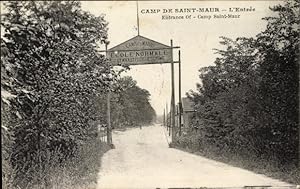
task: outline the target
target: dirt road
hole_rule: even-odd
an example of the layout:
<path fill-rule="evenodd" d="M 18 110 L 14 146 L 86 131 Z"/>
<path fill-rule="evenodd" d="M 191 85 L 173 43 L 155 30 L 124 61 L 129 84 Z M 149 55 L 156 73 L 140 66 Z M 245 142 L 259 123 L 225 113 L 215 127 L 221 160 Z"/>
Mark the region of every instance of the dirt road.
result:
<path fill-rule="evenodd" d="M 113 142 L 116 148 L 106 153 L 102 160 L 102 167 L 99 174 L 98 188 L 145 188 L 168 187 L 237 187 L 253 185 L 289 186 L 289 184 L 258 174 L 222 163 L 207 159 L 203 157 L 192 154 L 168 147 L 167 139 L 164 133 L 164 128 L 158 125 L 132 129 L 125 131 L 115 131 L 113 134 Z"/>

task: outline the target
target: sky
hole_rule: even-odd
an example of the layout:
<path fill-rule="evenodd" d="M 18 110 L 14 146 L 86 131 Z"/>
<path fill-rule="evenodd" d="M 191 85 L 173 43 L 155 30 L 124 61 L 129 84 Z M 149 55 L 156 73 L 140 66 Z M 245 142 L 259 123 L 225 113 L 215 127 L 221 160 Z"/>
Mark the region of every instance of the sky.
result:
<path fill-rule="evenodd" d="M 196 90 L 196 83 L 200 82 L 198 70 L 203 67 L 212 65 L 217 56 L 213 49 L 218 48 L 222 48 L 219 42 L 222 35 L 230 38 L 243 37 L 253 37 L 266 28 L 266 21 L 261 19 L 272 14 L 269 7 L 278 4 L 280 1 L 142 1 L 138 2 L 139 14 L 140 35 L 170 46 L 170 41 L 172 38 L 174 46 L 180 46 L 182 65 L 182 97 L 190 90 Z M 95 15 L 105 15 L 105 19 L 109 22 L 108 29 L 108 35 L 110 43 L 109 48 L 113 47 L 137 35 L 137 10 L 136 1 L 82 1 L 82 9 L 90 12 Z M 167 103 L 170 104 L 171 94 L 171 68 L 170 64 L 157 64 L 155 65 L 147 65 L 131 66 L 131 70 L 124 74 L 132 76 L 140 87 L 147 89 L 151 95 L 151 103 L 157 114 L 161 116 Z M 188 19 L 166 20 L 162 19 L 162 15 L 181 15 L 185 16 L 191 13 L 179 13 L 163 14 L 162 9 L 204 8 L 218 8 L 222 10 L 229 10 L 230 7 L 249 8 L 255 9 L 255 11 L 249 12 L 238 12 L 241 18 L 231 19 Z M 175 101 L 178 102 L 178 65 L 175 63 Z M 192 13 L 194 17 L 200 15 L 204 16 L 215 15 L 211 12 L 206 13 Z M 141 13 L 151 9 L 162 10 L 158 13 Z M 174 60 L 178 60 L 178 50 L 174 50 Z"/>
<path fill-rule="evenodd" d="M 253 37 L 257 34 L 265 29 L 267 22 L 261 19 L 272 14 L 268 7 L 281 3 L 279 1 L 139 1 L 139 15 L 140 35 L 170 46 L 170 41 L 172 38 L 174 46 L 180 46 L 182 67 L 182 97 L 190 90 L 196 90 L 196 83 L 200 82 L 198 70 L 203 67 L 213 65 L 216 56 L 214 49 L 223 47 L 219 44 L 220 36 L 225 36 L 230 38 L 243 37 Z M 109 48 L 113 47 L 137 35 L 137 10 L 136 1 L 81 1 L 82 9 L 91 13 L 97 16 L 104 15 L 105 20 L 109 23 L 108 37 L 110 42 Z M 148 90 L 151 95 L 151 103 L 153 107 L 158 115 L 162 114 L 167 102 L 170 108 L 171 91 L 171 68 L 170 64 L 158 64 L 154 65 L 147 65 L 131 66 L 131 70 L 123 75 L 132 76 L 140 87 Z M 230 7 L 248 8 L 255 9 L 255 11 L 233 13 L 240 15 L 240 18 L 214 19 L 197 19 L 198 15 L 205 16 L 212 16 L 215 14 L 227 14 Z M 185 13 L 175 13 L 163 14 L 162 9 L 183 9 L 185 8 L 218 8 L 226 11 L 221 13 L 207 12 Z M 162 15 L 183 16 L 191 15 L 197 17 L 194 19 L 162 19 Z M 175 63 L 175 101 L 178 102 L 178 65 Z M 158 13 L 141 13 L 158 9 L 162 10 Z M 174 61 L 178 60 L 178 48 L 174 52 Z"/>

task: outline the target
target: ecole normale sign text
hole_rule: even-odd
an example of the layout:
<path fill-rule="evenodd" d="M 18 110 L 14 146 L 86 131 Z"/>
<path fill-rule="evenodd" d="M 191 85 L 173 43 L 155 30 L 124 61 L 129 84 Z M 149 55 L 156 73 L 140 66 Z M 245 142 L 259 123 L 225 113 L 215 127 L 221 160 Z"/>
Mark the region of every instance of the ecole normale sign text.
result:
<path fill-rule="evenodd" d="M 138 36 L 128 40 L 123 43 L 108 50 L 107 57 L 113 65 L 136 65 L 145 64 L 170 63 L 172 60 L 171 47 L 157 42 L 144 37 L 138 35 Z"/>

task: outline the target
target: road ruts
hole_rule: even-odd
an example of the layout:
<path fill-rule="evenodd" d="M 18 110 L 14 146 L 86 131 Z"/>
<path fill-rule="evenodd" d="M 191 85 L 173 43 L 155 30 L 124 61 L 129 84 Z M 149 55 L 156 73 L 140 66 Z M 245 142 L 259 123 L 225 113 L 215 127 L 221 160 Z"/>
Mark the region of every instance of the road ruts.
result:
<path fill-rule="evenodd" d="M 162 127 L 158 125 L 148 126 L 148 127 L 129 129 L 125 131 L 114 131 L 113 136 L 113 142 L 116 148 L 109 151 L 102 157 L 102 166 L 99 172 L 99 177 L 97 185 L 97 189 L 106 188 L 154 188 L 158 187 L 162 188 L 173 187 L 231 187 L 258 186 L 275 186 L 281 188 L 289 187 L 287 188 L 295 188 L 290 184 L 277 180 L 239 168 L 235 167 L 199 156 L 168 147 L 168 144 Z"/>

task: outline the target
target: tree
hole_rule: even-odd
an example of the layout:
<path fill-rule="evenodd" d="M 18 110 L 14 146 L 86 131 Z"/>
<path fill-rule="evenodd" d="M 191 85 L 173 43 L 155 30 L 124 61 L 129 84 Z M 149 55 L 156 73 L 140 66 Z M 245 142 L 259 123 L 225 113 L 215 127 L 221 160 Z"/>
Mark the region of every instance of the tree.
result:
<path fill-rule="evenodd" d="M 119 80 L 119 86 L 122 90 L 118 94 L 118 101 L 114 102 L 112 106 L 112 112 L 114 112 L 112 119 L 114 123 L 113 125 L 117 127 L 122 125 L 124 126 L 128 126 L 132 127 L 144 124 L 149 124 L 154 120 L 155 116 L 155 112 L 151 105 L 149 101 L 150 94 L 148 91 L 137 86 L 137 82 L 130 77 L 124 77 Z"/>
<path fill-rule="evenodd" d="M 262 60 L 260 73 L 262 80 L 260 87 L 260 96 L 262 100 L 261 102 L 265 109 L 264 116 L 268 118 L 264 123 L 271 128 L 269 136 L 271 143 L 267 145 L 281 157 L 284 151 L 286 158 L 279 158 L 284 162 L 294 162 L 297 158 L 297 153 L 295 153 L 295 149 L 297 149 L 299 144 L 297 135 L 299 120 L 299 93 L 299 83 L 298 79 L 299 73 L 299 46 L 300 42 L 299 37 L 300 18 L 299 1 L 287 1 L 285 5 L 278 5 L 273 7 L 272 10 L 279 16 L 265 18 L 268 22 L 267 29 L 257 36 L 258 48 L 261 54 Z"/>
<path fill-rule="evenodd" d="M 238 38 L 234 40 L 225 37 L 221 37 L 224 48 L 215 52 L 220 56 L 215 61 L 215 65 L 200 69 L 200 74 L 201 84 L 197 84 L 197 92 L 191 92 L 189 95 L 195 103 L 195 107 L 197 111 L 193 124 L 200 127 L 200 134 L 206 144 L 213 146 L 219 150 L 226 150 L 244 157 L 256 156 L 277 161 L 282 166 L 295 164 L 297 160 L 299 140 L 297 132 L 299 122 L 298 118 L 299 114 L 298 98 L 299 86 L 298 76 L 299 66 L 299 1 L 287 1 L 285 5 L 280 5 L 270 8 L 279 16 L 265 18 L 268 22 L 266 30 L 260 33 L 254 38 Z"/>
<path fill-rule="evenodd" d="M 97 53 L 97 46 L 107 42 L 107 23 L 103 17 L 97 17 L 81 10 L 79 2 L 75 1 L 51 1 L 39 2 L 35 1 L 25 2 L 14 1 L 16 2 L 6 2 L 5 6 L 8 13 L 2 14 L 1 27 L 5 28 L 5 33 L 1 40 L 1 92 L 8 95 L 1 97 L 1 101 L 9 115 L 5 125 L 15 138 L 12 148 L 11 162 L 14 167 L 19 169 L 19 176 L 38 163 L 44 162 L 43 151 L 59 148 L 63 154 L 67 156 L 72 154 L 78 145 L 87 138 L 91 125 L 87 124 L 91 121 L 99 119 L 97 112 L 97 107 L 94 102 L 96 96 L 107 91 L 110 83 L 117 79 L 118 74 L 112 70 L 112 66 L 105 61 L 105 57 Z"/>

